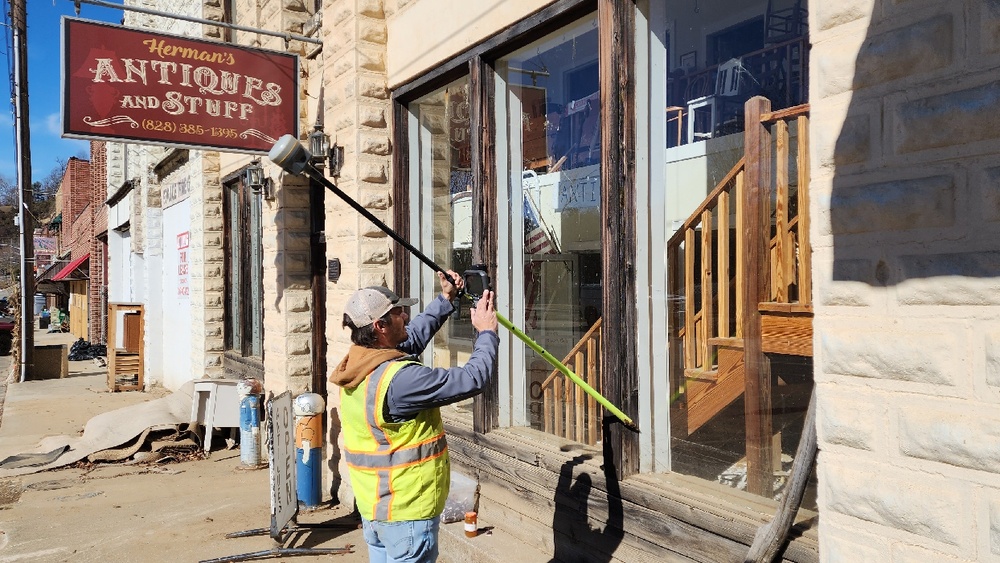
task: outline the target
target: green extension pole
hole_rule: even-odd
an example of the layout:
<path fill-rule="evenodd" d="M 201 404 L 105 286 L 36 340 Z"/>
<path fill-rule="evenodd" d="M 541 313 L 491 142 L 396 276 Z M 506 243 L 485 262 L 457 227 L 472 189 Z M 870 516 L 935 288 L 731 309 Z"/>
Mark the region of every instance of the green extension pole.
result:
<path fill-rule="evenodd" d="M 448 276 L 447 272 L 340 189 L 313 165 L 313 157 L 293 135 L 283 135 L 273 146 L 269 153 L 269 159 L 287 172 L 295 175 L 304 174 L 316 182 L 320 183 L 405 248 L 417 258 L 435 271 Z M 586 392 L 620 420 L 631 430 L 639 432 L 637 425 L 618 408 L 542 347 L 502 315 L 497 313 L 498 322 Z"/>
<path fill-rule="evenodd" d="M 548 362 L 560 372 L 571 380 L 615 416 L 632 431 L 639 432 L 638 428 L 632 420 L 618 408 L 560 361 L 502 315 L 497 313 L 498 322 Z"/>

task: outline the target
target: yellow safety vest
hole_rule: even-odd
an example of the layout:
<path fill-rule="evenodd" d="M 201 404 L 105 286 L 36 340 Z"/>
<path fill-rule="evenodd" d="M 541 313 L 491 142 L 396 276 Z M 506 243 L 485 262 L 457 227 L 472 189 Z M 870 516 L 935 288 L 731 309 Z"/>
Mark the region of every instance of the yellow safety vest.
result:
<path fill-rule="evenodd" d="M 341 419 L 343 426 L 345 457 L 360 514 L 368 520 L 389 521 L 423 520 L 439 516 L 443 510 L 450 486 L 450 466 L 443 424 L 438 407 L 421 411 L 416 418 L 399 423 L 387 422 L 382 415 L 389 384 L 400 368 L 413 361 L 391 361 L 382 364 L 358 386 L 352 389 L 341 388 Z"/>

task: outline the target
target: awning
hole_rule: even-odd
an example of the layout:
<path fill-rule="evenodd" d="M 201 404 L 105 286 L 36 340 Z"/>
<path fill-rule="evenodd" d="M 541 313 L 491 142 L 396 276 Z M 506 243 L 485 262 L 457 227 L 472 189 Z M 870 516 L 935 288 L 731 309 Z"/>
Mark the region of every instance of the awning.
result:
<path fill-rule="evenodd" d="M 78 268 L 89 260 L 89 252 L 72 261 L 52 277 L 52 281 L 58 281 L 62 280 L 66 281 L 88 279 L 89 275 L 89 272 L 77 272 Z"/>

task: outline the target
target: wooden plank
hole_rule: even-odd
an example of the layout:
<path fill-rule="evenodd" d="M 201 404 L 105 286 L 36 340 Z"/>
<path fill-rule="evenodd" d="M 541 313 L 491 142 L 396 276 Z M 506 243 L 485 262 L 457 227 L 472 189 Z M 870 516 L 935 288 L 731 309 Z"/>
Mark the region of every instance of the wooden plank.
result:
<path fill-rule="evenodd" d="M 565 413 L 563 405 L 560 404 L 564 397 L 563 390 L 563 385 L 564 377 L 558 377 L 552 382 L 552 386 L 554 399 L 553 403 L 555 416 L 554 421 L 554 434 L 561 437 L 564 436 L 563 427 L 563 421 Z"/>
<path fill-rule="evenodd" d="M 798 220 L 799 245 L 798 249 L 799 269 L 799 302 L 804 305 L 812 305 L 812 280 L 810 230 L 810 197 L 809 120 L 808 116 L 800 116 L 797 121 L 798 146 L 797 155 L 798 185 Z"/>
<path fill-rule="evenodd" d="M 773 514 L 776 502 L 695 478 L 676 474 L 640 474 L 617 483 L 624 510 L 623 529 L 627 531 L 622 543 L 646 549 L 666 549 L 684 554 L 699 561 L 742 561 L 757 528 Z M 468 468 L 486 482 L 497 478 L 504 490 L 517 495 L 517 499 L 486 498 L 481 502 L 482 512 L 500 504 L 528 516 L 551 528 L 553 499 L 563 467 L 575 457 L 591 458 L 572 471 L 572 483 L 580 482 L 579 475 L 586 473 L 592 494 L 587 503 L 587 517 L 600 528 L 608 512 L 607 493 L 609 486 L 600 466 L 603 460 L 599 451 L 573 449 L 571 443 L 560 443 L 558 438 L 524 428 L 503 428 L 487 435 L 474 435 L 467 420 L 445 417 L 453 463 Z M 798 517 L 806 528 L 792 537 L 782 560 L 803 563 L 819 561 L 814 516 L 807 513 Z"/>
<path fill-rule="evenodd" d="M 489 275 L 496 279 L 498 233 L 497 214 L 496 156 L 495 151 L 496 126 L 495 121 L 494 78 L 495 74 L 487 61 L 479 55 L 469 60 L 470 84 L 470 103 L 473 110 L 470 114 L 470 134 L 471 165 L 473 170 L 472 203 L 472 232 L 477 234 L 473 237 L 472 252 L 472 264 L 485 264 Z M 499 380 L 495 377 L 490 380 L 485 391 L 473 399 L 473 415 L 477 431 L 488 432 L 499 427 Z"/>
<path fill-rule="evenodd" d="M 735 292 L 736 322 L 735 327 L 736 337 L 743 337 L 743 329 L 745 313 L 745 307 L 744 303 L 745 293 L 744 281 L 747 275 L 745 251 L 744 216 L 745 212 L 743 202 L 745 194 L 745 173 L 741 172 L 736 177 L 734 189 L 735 193 L 736 217 L 736 285 Z"/>
<path fill-rule="evenodd" d="M 598 366 L 597 361 L 599 352 L 598 343 L 600 332 L 598 332 L 597 337 L 588 339 L 587 344 L 587 376 L 586 381 L 593 389 L 600 389 L 600 384 L 598 380 Z M 587 443 L 593 445 L 599 440 L 597 429 L 598 429 L 597 418 L 598 409 L 596 400 L 588 395 L 588 406 L 587 411 L 588 429 L 587 434 L 588 438 Z"/>
<path fill-rule="evenodd" d="M 713 362 L 712 354 L 708 344 L 708 339 L 714 335 L 713 298 L 713 262 L 712 247 L 713 243 L 712 228 L 712 217 L 710 209 L 703 212 L 701 227 L 702 241 L 701 274 L 702 302 L 701 306 L 702 316 L 702 330 L 699 339 L 699 346 L 702 362 L 701 367 L 706 370 L 711 369 Z"/>
<path fill-rule="evenodd" d="M 573 385 L 575 393 L 575 413 L 576 417 L 575 424 L 575 439 L 579 442 L 585 442 L 585 422 L 586 400 L 586 395 L 583 390 L 579 385 Z M 583 367 L 586 365 L 584 353 L 578 352 L 576 356 L 575 367 L 575 373 L 580 374 Z"/>
<path fill-rule="evenodd" d="M 575 439 L 574 433 L 575 427 L 575 403 L 574 398 L 576 386 L 567 378 L 563 378 L 563 386 L 564 394 L 562 403 L 564 407 L 564 434 L 561 436 L 568 439 Z"/>
<path fill-rule="evenodd" d="M 714 204 L 720 194 L 731 190 L 735 178 L 743 172 L 745 167 L 745 159 L 741 157 L 736 164 L 716 186 L 688 218 L 682 227 L 671 238 L 668 242 L 668 246 L 679 243 L 680 239 L 678 233 L 686 227 L 693 227 L 697 225 L 703 212 Z"/>
<path fill-rule="evenodd" d="M 763 312 L 804 313 L 812 314 L 813 310 L 812 306 L 795 303 L 784 303 L 762 302 L 758 304 L 758 311 Z"/>
<path fill-rule="evenodd" d="M 693 432 L 716 416 L 719 412 L 744 393 L 745 384 L 744 377 L 745 373 L 743 355 L 742 351 L 720 348 L 718 352 L 719 356 L 719 374 L 715 383 L 688 402 L 688 426 L 689 432 Z"/>
<path fill-rule="evenodd" d="M 638 324 L 638 312 L 634 302 L 636 291 L 636 196 L 635 173 L 636 148 L 635 73 L 635 2 L 620 0 L 597 0 L 600 96 L 601 102 L 601 218 L 603 229 L 602 244 L 603 316 L 613 320 L 623 329 L 607 332 L 601 358 L 603 395 L 639 425 L 638 414 L 638 333 L 630 328 Z M 605 463 L 616 470 L 620 480 L 639 471 L 639 434 L 619 424 L 611 424 L 606 429 L 605 442 L 610 446 Z"/>
<path fill-rule="evenodd" d="M 486 512 L 490 506 L 502 506 L 517 513 L 505 515 L 517 524 L 534 526 L 525 519 L 550 526 L 544 547 L 555 551 L 555 545 L 549 543 L 555 533 L 570 531 L 569 523 L 575 521 L 585 525 L 588 521 L 602 523 L 596 534 L 592 528 L 586 533 L 581 526 L 568 542 L 576 545 L 575 550 L 560 542 L 559 547 L 568 551 L 559 560 L 589 561 L 598 553 L 619 553 L 624 545 L 629 554 L 622 553 L 620 561 L 671 561 L 683 555 L 690 561 L 714 562 L 721 561 L 734 561 L 745 553 L 747 547 L 740 543 L 707 534 L 699 528 L 680 519 L 657 513 L 654 509 L 623 499 L 621 494 L 609 495 L 606 475 L 592 462 L 583 462 L 567 459 L 555 472 L 523 463 L 517 457 L 507 456 L 479 448 L 469 441 L 449 439 L 449 450 L 456 461 L 473 467 L 489 487 L 481 490 L 481 511 Z M 600 533 L 610 524 L 613 536 Z M 590 483 L 589 491 L 584 489 L 579 483 Z"/>
<path fill-rule="evenodd" d="M 770 222 L 768 214 L 771 179 L 771 138 L 767 126 L 759 125 L 761 115 L 770 111 L 770 101 L 759 96 L 750 99 L 746 104 L 745 154 L 747 159 L 745 194 L 743 198 L 744 220 L 742 235 L 745 240 L 744 312 L 743 333 L 745 341 L 745 409 L 748 491 L 769 498 L 773 493 L 773 481 L 771 473 L 771 388 L 770 367 L 761 347 L 761 320 L 756 304 L 765 300 L 769 285 L 769 274 L 766 261 Z"/>
<path fill-rule="evenodd" d="M 742 349 L 744 345 L 743 339 L 735 337 L 729 337 L 725 338 L 721 337 L 717 337 L 710 340 L 711 344 L 718 346 L 725 346 L 725 347 Z"/>
<path fill-rule="evenodd" d="M 551 385 L 542 392 L 542 428 L 544 428 L 546 434 L 552 434 L 555 430 L 556 407 L 555 404 L 555 394 Z"/>
<path fill-rule="evenodd" d="M 394 204 L 391 209 L 393 226 L 395 231 L 405 237 L 410 233 L 410 210 L 418 203 L 409 201 L 409 179 L 410 169 L 408 127 L 410 114 L 407 106 L 394 95 L 392 101 L 393 120 L 395 124 L 393 128 L 392 175 L 392 196 Z M 404 259 L 392 260 L 393 284 L 397 292 L 409 287 L 410 278 L 409 266 L 410 260 Z M 405 249 L 398 242 L 393 241 L 393 256 L 407 256 Z M 398 293 L 402 296 L 409 293 Z"/>
<path fill-rule="evenodd" d="M 731 278 L 729 265 L 730 261 L 729 247 L 730 243 L 730 200 L 728 192 L 722 192 L 719 197 L 716 214 L 717 218 L 717 257 L 716 276 L 718 311 L 717 318 L 716 335 L 720 337 L 728 337 L 730 333 L 730 290 Z"/>
<path fill-rule="evenodd" d="M 776 274 L 772 279 L 773 289 L 772 293 L 776 302 L 788 302 L 788 288 L 790 281 L 791 268 L 786 258 L 788 252 L 787 245 L 789 184 L 788 165 L 788 146 L 789 142 L 787 122 L 780 120 L 775 123 L 775 186 L 776 190 L 774 251 L 772 271 Z"/>
<path fill-rule="evenodd" d="M 812 339 L 813 335 L 812 314 L 798 314 L 768 313 L 761 315 L 761 328 L 762 348 L 764 352 L 802 356 L 813 356 Z"/>
<path fill-rule="evenodd" d="M 807 113 L 810 111 L 810 107 L 808 103 L 771 112 L 767 112 L 760 115 L 760 121 L 762 124 L 766 124 L 802 115 Z"/>
<path fill-rule="evenodd" d="M 696 364 L 697 342 L 695 338 L 695 269 L 695 229 L 686 228 L 684 242 L 685 255 L 684 266 L 684 273 L 685 285 L 684 289 L 685 309 L 684 368 L 694 368 Z"/>

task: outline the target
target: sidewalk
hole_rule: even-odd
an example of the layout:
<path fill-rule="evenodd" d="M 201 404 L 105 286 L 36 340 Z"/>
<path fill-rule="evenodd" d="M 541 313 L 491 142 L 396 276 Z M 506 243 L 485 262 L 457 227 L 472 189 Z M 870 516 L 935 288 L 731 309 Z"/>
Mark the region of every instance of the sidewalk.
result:
<path fill-rule="evenodd" d="M 225 534 L 270 526 L 269 471 L 241 469 L 239 450 L 213 450 L 207 459 L 177 463 L 134 465 L 117 463 L 72 466 L 0 480 L 0 563 L 20 561 L 61 562 L 191 562 L 268 550 L 275 546 L 268 535 L 226 539 Z M 108 393 L 106 369 L 88 360 L 70 361 L 68 378 L 15 383 L 7 386 L 0 421 L 0 458 L 33 450 L 41 438 L 52 435 L 77 436 L 92 416 L 167 395 L 168 391 Z M 353 543 L 356 552 L 350 554 L 268 558 L 272 561 L 308 561 L 317 559 L 348 562 L 368 561 L 360 529 L 339 530 L 313 530 L 297 534 L 284 547 L 340 548 Z M 346 522 L 347 509 L 337 507 L 300 513 L 300 523 Z M 36 345 L 66 343 L 68 348 L 76 339 L 71 335 L 35 331 Z M 11 356 L 0 357 L 0 370 L 10 365 Z"/>

